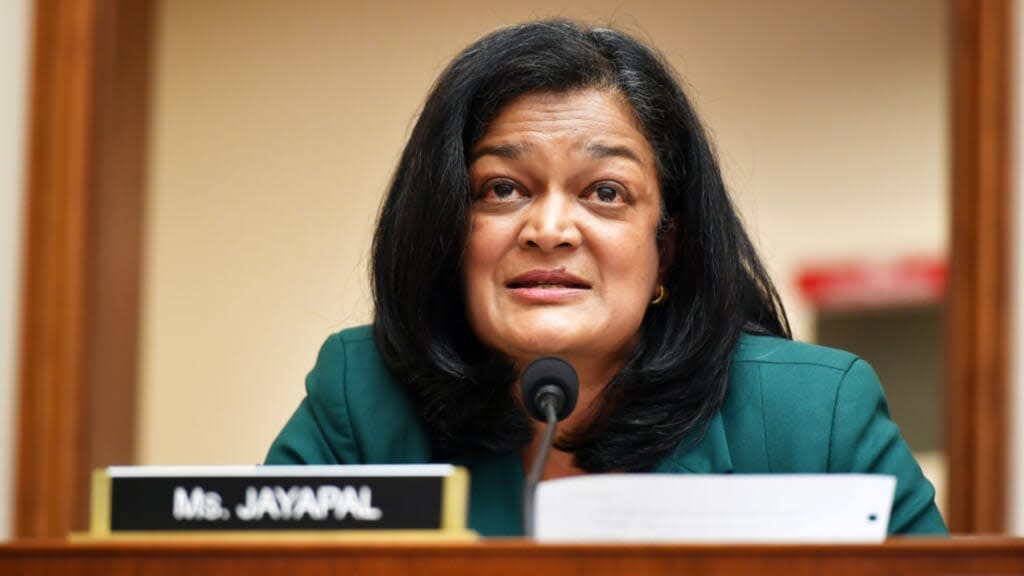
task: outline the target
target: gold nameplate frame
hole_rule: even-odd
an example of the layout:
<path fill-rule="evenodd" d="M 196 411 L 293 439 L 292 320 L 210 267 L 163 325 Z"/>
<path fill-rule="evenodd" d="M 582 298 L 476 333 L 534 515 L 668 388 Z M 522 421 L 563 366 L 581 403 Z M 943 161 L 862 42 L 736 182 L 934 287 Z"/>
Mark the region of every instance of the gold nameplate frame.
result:
<path fill-rule="evenodd" d="M 421 465 L 307 466 L 195 466 L 111 467 L 93 472 L 90 531 L 84 535 L 74 535 L 75 539 L 253 539 L 459 540 L 464 542 L 477 536 L 466 528 L 469 477 L 465 469 L 450 464 Z"/>

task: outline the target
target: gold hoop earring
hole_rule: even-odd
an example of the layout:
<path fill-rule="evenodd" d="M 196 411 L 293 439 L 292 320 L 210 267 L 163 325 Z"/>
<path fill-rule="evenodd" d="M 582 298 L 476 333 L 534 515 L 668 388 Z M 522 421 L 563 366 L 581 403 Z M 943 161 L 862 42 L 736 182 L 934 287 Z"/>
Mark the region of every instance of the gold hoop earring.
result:
<path fill-rule="evenodd" d="M 650 305 L 658 305 L 662 303 L 667 300 L 668 296 L 668 291 L 663 284 L 658 284 L 658 293 L 656 297 L 652 301 L 651 299 Z"/>

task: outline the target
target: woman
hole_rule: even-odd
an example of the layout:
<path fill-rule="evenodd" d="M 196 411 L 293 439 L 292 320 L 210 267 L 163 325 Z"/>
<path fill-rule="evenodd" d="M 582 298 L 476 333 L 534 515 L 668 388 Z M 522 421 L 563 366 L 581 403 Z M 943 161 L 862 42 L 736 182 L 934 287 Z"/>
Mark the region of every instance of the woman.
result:
<path fill-rule="evenodd" d="M 472 477 L 470 527 L 485 535 L 519 534 L 519 505 L 524 465 L 537 452 L 535 428 L 516 397 L 518 373 L 530 360 L 558 354 L 575 366 L 580 378 L 579 406 L 563 426 L 544 478 L 609 471 L 688 473 L 869 472 L 892 474 L 899 479 L 889 530 L 893 533 L 941 533 L 946 530 L 934 504 L 934 493 L 890 419 L 878 381 L 868 364 L 847 353 L 792 342 L 782 304 L 732 206 L 704 130 L 667 66 L 650 50 L 619 32 L 554 21 L 502 29 L 476 42 L 455 59 L 435 84 L 403 153 L 381 211 L 373 248 L 374 326 L 346 330 L 328 338 L 307 381 L 307 395 L 270 450 L 267 463 L 404 463 L 448 461 L 466 465 Z"/>

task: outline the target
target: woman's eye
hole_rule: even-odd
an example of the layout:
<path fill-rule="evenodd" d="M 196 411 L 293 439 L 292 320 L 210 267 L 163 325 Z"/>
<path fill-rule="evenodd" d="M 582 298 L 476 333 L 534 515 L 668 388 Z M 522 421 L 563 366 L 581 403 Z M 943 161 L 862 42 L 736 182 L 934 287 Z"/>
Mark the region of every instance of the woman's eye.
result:
<path fill-rule="evenodd" d="M 625 198 L 621 188 L 617 185 L 606 183 L 600 183 L 592 187 L 591 192 L 593 199 L 600 203 L 607 204 L 619 203 L 623 202 Z"/>
<path fill-rule="evenodd" d="M 477 195 L 477 200 L 489 201 L 511 200 L 522 194 L 517 184 L 513 182 L 505 180 L 493 180 L 484 184 Z"/>
<path fill-rule="evenodd" d="M 494 196 L 500 199 L 509 198 L 515 191 L 515 187 L 513 184 L 506 182 L 498 182 L 490 187 L 491 191 L 493 191 Z"/>

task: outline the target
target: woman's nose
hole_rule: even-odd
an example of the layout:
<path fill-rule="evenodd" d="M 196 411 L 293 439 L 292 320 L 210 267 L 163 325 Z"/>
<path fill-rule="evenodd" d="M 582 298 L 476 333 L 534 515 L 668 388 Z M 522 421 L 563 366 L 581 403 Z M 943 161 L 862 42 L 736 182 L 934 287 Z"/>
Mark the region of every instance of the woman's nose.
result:
<path fill-rule="evenodd" d="M 525 221 L 520 232 L 519 245 L 524 248 L 539 248 L 544 251 L 552 251 L 558 248 L 578 246 L 581 240 L 581 234 L 577 225 L 574 200 L 570 195 L 555 191 L 548 192 L 535 197 L 525 212 Z"/>

